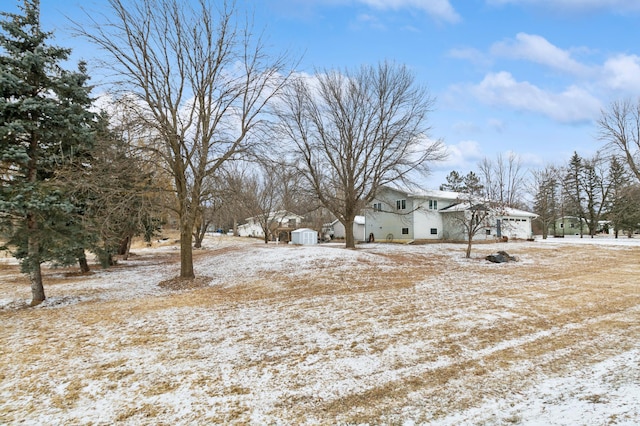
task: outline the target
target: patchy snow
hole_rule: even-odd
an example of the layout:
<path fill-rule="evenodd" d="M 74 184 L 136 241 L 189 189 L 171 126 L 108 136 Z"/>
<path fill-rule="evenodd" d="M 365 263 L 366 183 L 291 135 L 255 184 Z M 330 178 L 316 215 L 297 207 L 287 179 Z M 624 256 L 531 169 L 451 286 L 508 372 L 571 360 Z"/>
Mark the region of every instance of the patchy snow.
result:
<path fill-rule="evenodd" d="M 488 424 L 589 425 L 611 424 L 622 425 L 638 425 L 640 421 L 640 347 L 583 369 L 578 370 L 567 376 L 545 379 L 523 393 L 516 393 L 500 400 L 492 400 L 463 413 L 457 413 L 439 421 L 442 425 L 477 424 Z"/>
<path fill-rule="evenodd" d="M 328 424 L 421 424 L 640 425 L 640 293 L 639 274 L 640 239 L 555 239 L 474 246 L 472 259 L 464 259 L 464 245 L 448 244 L 411 245 L 367 244 L 350 251 L 337 244 L 290 246 L 226 237 L 208 238 L 206 251 L 196 251 L 195 274 L 210 278 L 209 288 L 172 292 L 156 284 L 177 274 L 176 246 L 135 250 L 138 255 L 114 268 L 83 277 L 67 277 L 64 270 L 47 272 L 45 286 L 49 298 L 36 308 L 25 308 L 29 289 L 10 261 L 2 260 L 0 296 L 0 424 Z M 493 265 L 482 258 L 500 249 L 516 255 L 518 262 Z M 563 270 L 572 267 L 576 272 L 567 275 Z"/>

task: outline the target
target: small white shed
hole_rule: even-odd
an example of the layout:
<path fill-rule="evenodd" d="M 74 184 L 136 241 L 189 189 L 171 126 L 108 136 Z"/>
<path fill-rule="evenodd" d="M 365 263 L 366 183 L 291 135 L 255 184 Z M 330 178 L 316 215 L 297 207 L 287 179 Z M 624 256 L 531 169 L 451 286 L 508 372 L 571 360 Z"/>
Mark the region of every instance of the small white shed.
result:
<path fill-rule="evenodd" d="M 317 244 L 318 236 L 317 231 L 307 228 L 301 228 L 291 232 L 291 244 L 308 245 L 313 245 Z"/>

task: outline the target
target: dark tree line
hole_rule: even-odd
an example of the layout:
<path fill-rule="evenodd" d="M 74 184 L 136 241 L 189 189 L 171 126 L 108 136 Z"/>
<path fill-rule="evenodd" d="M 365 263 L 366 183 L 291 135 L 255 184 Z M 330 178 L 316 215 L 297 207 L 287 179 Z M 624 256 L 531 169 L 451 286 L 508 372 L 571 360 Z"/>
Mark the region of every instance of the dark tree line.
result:
<path fill-rule="evenodd" d="M 631 234 L 640 227 L 640 199 L 633 199 L 637 194 L 638 183 L 633 181 L 625 163 L 617 156 L 605 157 L 598 153 L 591 158 L 583 158 L 575 152 L 565 166 L 549 166 L 542 170 L 533 173 L 533 211 L 539 215 L 538 220 L 541 226 L 543 238 L 547 237 L 550 229 L 554 236 L 565 236 L 567 224 L 571 223 L 578 226 L 571 232 L 576 232 L 582 237 L 585 232 L 593 238 L 598 231 L 605 231 L 612 226 L 616 238 L 622 230 Z"/>
<path fill-rule="evenodd" d="M 83 248 L 84 239 L 79 225 L 81 209 L 67 193 L 63 185 L 55 179 L 56 171 L 74 162 L 82 160 L 92 148 L 94 142 L 93 125 L 94 115 L 88 110 L 91 104 L 89 80 L 84 64 L 80 64 L 77 71 L 66 71 L 58 64 L 68 58 L 70 51 L 47 44 L 51 34 L 41 30 L 39 23 L 39 4 L 37 0 L 26 0 L 21 14 L 2 13 L 0 44 L 2 51 L 0 58 L 0 123 L 0 151 L 2 183 L 0 187 L 0 231 L 5 241 L 4 249 L 10 248 L 20 261 L 22 270 L 30 276 L 33 304 L 38 304 L 45 299 L 41 268 L 43 262 L 53 261 L 62 264 L 69 264 Z"/>
<path fill-rule="evenodd" d="M 132 237 L 144 233 L 150 235 L 157 223 L 146 196 L 151 190 L 152 176 L 143 172 L 139 158 L 133 154 L 126 141 L 109 129 L 107 116 L 91 112 L 92 100 L 86 67 L 82 62 L 76 71 L 66 71 L 59 64 L 69 58 L 70 50 L 48 45 L 52 34 L 41 30 L 39 22 L 39 1 L 26 0 L 20 14 L 2 13 L 0 40 L 0 90 L 2 94 L 0 99 L 0 236 L 2 247 L 19 259 L 22 271 L 30 276 L 33 305 L 46 300 L 41 267 L 44 262 L 65 266 L 78 262 L 83 272 L 90 270 L 84 251 L 91 250 L 107 265 L 111 263 L 112 255 L 122 250 Z"/>

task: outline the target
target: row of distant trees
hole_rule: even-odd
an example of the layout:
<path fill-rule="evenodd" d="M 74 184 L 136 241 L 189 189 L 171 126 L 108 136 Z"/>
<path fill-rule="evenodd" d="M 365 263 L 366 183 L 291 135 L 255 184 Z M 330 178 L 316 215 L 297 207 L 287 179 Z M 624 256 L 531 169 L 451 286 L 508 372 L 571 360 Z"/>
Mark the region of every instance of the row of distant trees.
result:
<path fill-rule="evenodd" d="M 563 235 L 564 230 L 557 229 L 558 219 L 569 216 L 577 219 L 580 224 L 578 231 L 582 237 L 584 233 L 582 223 L 586 225 L 589 234 L 592 238 L 600 228 L 603 220 L 613 229 L 616 239 L 621 231 L 630 235 L 640 228 L 640 184 L 620 157 L 597 154 L 590 158 L 582 158 L 575 152 L 567 164 L 560 166 L 549 166 L 533 173 L 534 195 L 534 211 L 539 215 L 538 219 L 543 237 L 547 238 L 549 231 L 556 235 Z"/>
<path fill-rule="evenodd" d="M 511 153 L 506 156 L 498 155 L 495 160 L 485 158 L 478 165 L 478 173 L 472 171 L 465 175 L 453 170 L 439 189 L 462 193 L 460 202 L 487 204 L 498 210 L 502 207 L 508 207 L 529 210 L 538 215 L 536 222 L 543 238 L 547 238 L 551 231 L 555 236 L 563 233 L 557 228 L 558 220 L 564 217 L 574 217 L 580 224 L 584 223 L 591 237 L 595 236 L 604 220 L 612 228 L 616 239 L 621 232 L 626 232 L 629 236 L 640 228 L 640 175 L 636 172 L 640 153 L 639 134 L 634 132 L 640 125 L 640 115 L 630 102 L 613 103 L 610 111 L 603 112 L 599 125 L 604 143 L 602 150 L 591 157 L 583 158 L 576 151 L 565 164 L 548 165 L 540 169 L 525 171 L 517 154 Z M 469 225 L 468 230 L 472 236 L 476 229 Z M 577 230 L 583 236 L 584 228 L 580 225 Z M 487 214 L 479 210 L 476 215 Z"/>
<path fill-rule="evenodd" d="M 175 216 L 180 234 L 180 278 L 193 279 L 193 247 L 199 245 L 210 223 L 227 223 L 281 207 L 309 213 L 322 208 L 345 224 L 348 248 L 353 246 L 352 220 L 373 198 L 379 186 L 426 173 L 433 162 L 445 157 L 441 141 L 429 139 L 428 119 L 434 100 L 405 66 L 387 63 L 350 70 L 323 70 L 311 75 L 294 73 L 295 61 L 289 55 L 269 53 L 262 37 L 230 2 L 163 0 L 109 1 L 110 13 L 102 17 L 86 14 L 86 21 L 74 23 L 78 34 L 93 42 L 102 52 L 103 87 L 109 87 L 109 97 L 101 97 L 104 110 L 97 113 L 85 63 L 72 72 L 61 67 L 71 51 L 47 44 L 52 34 L 42 31 L 39 20 L 40 0 L 25 0 L 20 14 L 2 13 L 0 40 L 1 91 L 0 116 L 1 205 L 0 230 L 4 248 L 20 259 L 22 270 L 30 276 L 33 305 L 45 300 L 41 266 L 46 261 L 65 266 L 78 261 L 86 271 L 86 250 L 96 253 L 106 267 L 116 254 L 126 255 L 133 236 L 143 235 L 149 240 L 162 223 Z"/>

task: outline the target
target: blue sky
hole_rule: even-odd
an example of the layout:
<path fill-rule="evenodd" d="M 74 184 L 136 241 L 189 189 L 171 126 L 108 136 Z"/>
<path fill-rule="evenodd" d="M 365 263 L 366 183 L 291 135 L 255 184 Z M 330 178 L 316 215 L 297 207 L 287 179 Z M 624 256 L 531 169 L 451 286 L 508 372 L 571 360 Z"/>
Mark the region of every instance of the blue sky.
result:
<path fill-rule="evenodd" d="M 449 160 L 436 166 L 430 186 L 436 189 L 450 170 L 473 171 L 480 159 L 511 151 L 521 156 L 524 166 L 533 168 L 564 163 L 574 151 L 586 156 L 592 155 L 600 146 L 595 121 L 611 101 L 626 98 L 636 99 L 640 93 L 640 1 L 628 0 L 238 0 L 238 8 L 254 10 L 257 28 L 264 28 L 269 44 L 276 50 L 288 50 L 303 57 L 298 70 L 306 72 L 331 68 L 353 68 L 386 60 L 405 64 L 414 71 L 418 83 L 427 86 L 437 100 L 430 122 L 433 138 L 442 138 L 450 151 Z M 66 16 L 80 17 L 79 2 L 42 0 L 42 24 L 45 29 L 55 31 L 57 44 L 74 48 L 73 58 L 90 60 L 97 52 L 80 39 L 70 37 Z M 88 0 L 80 4 L 88 10 L 104 10 L 106 0 Z M 15 11 L 16 0 L 0 0 L 4 10 Z"/>

